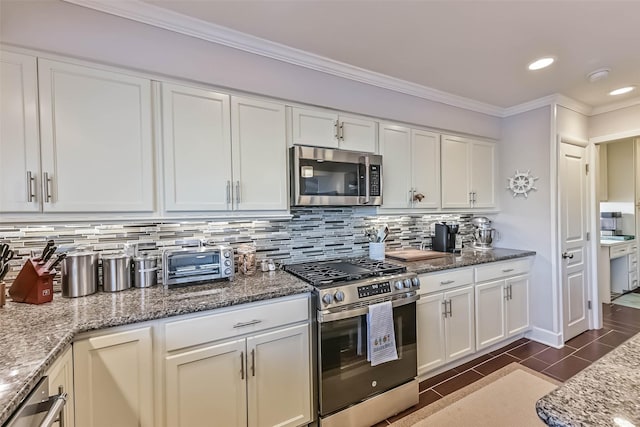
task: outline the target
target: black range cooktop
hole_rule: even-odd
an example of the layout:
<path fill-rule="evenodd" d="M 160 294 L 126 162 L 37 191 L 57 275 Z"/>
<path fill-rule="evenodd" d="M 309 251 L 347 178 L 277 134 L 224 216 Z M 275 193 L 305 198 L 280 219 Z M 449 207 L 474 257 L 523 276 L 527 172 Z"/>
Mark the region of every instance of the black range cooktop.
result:
<path fill-rule="evenodd" d="M 393 264 L 382 261 L 378 261 L 367 258 L 354 258 L 356 259 L 311 262 L 298 264 L 286 265 L 284 270 L 317 287 L 328 286 L 338 282 L 346 282 L 374 276 L 380 276 L 405 272 L 406 267 Z"/>

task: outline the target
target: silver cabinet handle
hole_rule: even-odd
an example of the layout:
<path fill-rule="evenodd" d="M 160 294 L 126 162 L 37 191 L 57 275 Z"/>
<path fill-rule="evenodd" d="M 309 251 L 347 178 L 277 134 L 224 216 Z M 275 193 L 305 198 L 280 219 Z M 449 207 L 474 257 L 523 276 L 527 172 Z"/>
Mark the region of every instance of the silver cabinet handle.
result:
<path fill-rule="evenodd" d="M 50 187 L 52 182 L 52 178 L 50 178 L 48 172 L 44 172 L 43 175 L 43 181 L 44 195 L 43 199 L 45 203 L 47 203 L 51 202 L 52 198 Z"/>
<path fill-rule="evenodd" d="M 509 269 L 502 269 L 502 272 L 506 273 L 509 272 L 513 271 L 515 269 L 511 268 L 507 268 Z"/>
<path fill-rule="evenodd" d="M 449 317 L 452 317 L 452 300 L 450 299 L 448 300 L 449 304 Z"/>
<path fill-rule="evenodd" d="M 477 201 L 477 192 L 474 191 L 473 194 L 473 203 L 475 204 Z"/>
<path fill-rule="evenodd" d="M 241 379 L 243 380 L 245 379 L 244 366 L 244 352 L 242 352 L 240 353 L 241 365 Z"/>
<path fill-rule="evenodd" d="M 512 292 L 512 285 L 509 285 L 509 299 L 511 300 L 513 299 Z"/>
<path fill-rule="evenodd" d="M 509 300 L 509 286 L 505 286 L 504 289 L 504 296 L 505 300 Z"/>
<path fill-rule="evenodd" d="M 469 192 L 469 202 L 471 206 L 473 203 L 473 196 L 472 198 L 473 193 L 471 192 Z"/>
<path fill-rule="evenodd" d="M 440 285 L 445 285 L 450 284 L 455 282 L 455 280 L 448 280 L 444 281 L 442 281 L 441 280 Z"/>
<path fill-rule="evenodd" d="M 35 191 L 34 193 L 35 176 L 34 178 L 31 171 L 27 171 L 27 202 L 33 202 L 36 196 Z"/>
<path fill-rule="evenodd" d="M 448 314 L 447 307 L 447 302 L 446 300 L 442 302 L 443 306 L 444 306 L 443 317 L 446 318 L 447 318 Z"/>
<path fill-rule="evenodd" d="M 344 141 L 344 122 L 342 122 L 339 127 L 340 132 L 339 133 L 340 136 L 339 137 L 340 140 Z"/>
<path fill-rule="evenodd" d="M 252 376 L 256 377 L 255 376 L 256 367 L 255 364 L 255 349 L 253 349 L 251 350 L 252 366 Z"/>
<path fill-rule="evenodd" d="M 55 401 L 40 424 L 39 427 L 51 427 L 53 423 L 59 420 L 60 422 L 60 426 L 62 427 L 64 423 L 63 418 L 63 411 L 68 395 L 64 391 L 62 385 L 59 388 L 59 394 L 55 397 Z"/>
<path fill-rule="evenodd" d="M 240 181 L 238 181 L 240 180 L 236 181 L 236 192 L 235 196 L 236 198 L 236 204 L 239 204 L 240 202 Z"/>
<path fill-rule="evenodd" d="M 249 326 L 257 324 L 262 322 L 262 320 L 255 319 L 247 322 L 241 322 L 237 323 L 232 327 L 235 328 L 240 328 Z"/>
<path fill-rule="evenodd" d="M 229 204 L 231 203 L 231 183 L 228 179 L 226 182 L 226 203 Z"/>
<path fill-rule="evenodd" d="M 335 139 L 339 140 L 339 122 L 337 119 L 334 124 L 334 135 Z"/>

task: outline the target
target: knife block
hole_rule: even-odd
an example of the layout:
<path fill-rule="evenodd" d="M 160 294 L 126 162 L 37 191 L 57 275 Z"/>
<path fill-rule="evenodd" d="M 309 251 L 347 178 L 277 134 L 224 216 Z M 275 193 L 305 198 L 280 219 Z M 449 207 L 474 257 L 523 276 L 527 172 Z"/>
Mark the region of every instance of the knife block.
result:
<path fill-rule="evenodd" d="M 15 302 L 19 302 L 33 304 L 41 304 L 52 301 L 53 297 L 53 279 L 54 275 L 31 259 L 28 259 L 11 286 L 9 290 L 9 294 Z"/>

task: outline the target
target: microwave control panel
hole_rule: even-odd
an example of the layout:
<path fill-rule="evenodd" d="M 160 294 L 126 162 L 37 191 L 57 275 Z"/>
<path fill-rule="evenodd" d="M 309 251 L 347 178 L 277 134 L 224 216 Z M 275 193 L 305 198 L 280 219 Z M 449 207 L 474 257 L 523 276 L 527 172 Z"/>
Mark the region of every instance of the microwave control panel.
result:
<path fill-rule="evenodd" d="M 370 165 L 370 195 L 373 197 L 377 197 L 381 195 L 381 165 Z"/>
<path fill-rule="evenodd" d="M 384 282 L 382 283 L 377 283 L 358 287 L 358 297 L 363 298 L 392 292 L 391 291 L 391 284 L 388 282 Z"/>

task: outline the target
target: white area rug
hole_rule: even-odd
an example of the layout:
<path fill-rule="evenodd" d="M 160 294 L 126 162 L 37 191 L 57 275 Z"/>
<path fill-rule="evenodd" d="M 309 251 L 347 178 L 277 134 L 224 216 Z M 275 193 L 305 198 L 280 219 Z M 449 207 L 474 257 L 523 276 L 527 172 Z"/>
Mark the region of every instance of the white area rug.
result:
<path fill-rule="evenodd" d="M 613 304 L 625 306 L 640 309 L 640 294 L 636 293 L 628 293 L 612 301 Z"/>
<path fill-rule="evenodd" d="M 557 388 L 560 383 L 551 378 L 516 363 L 513 363 L 419 410 L 392 424 L 393 427 L 468 427 L 514 427 L 540 427 L 546 425 L 538 418 L 535 408 L 536 401 Z"/>

